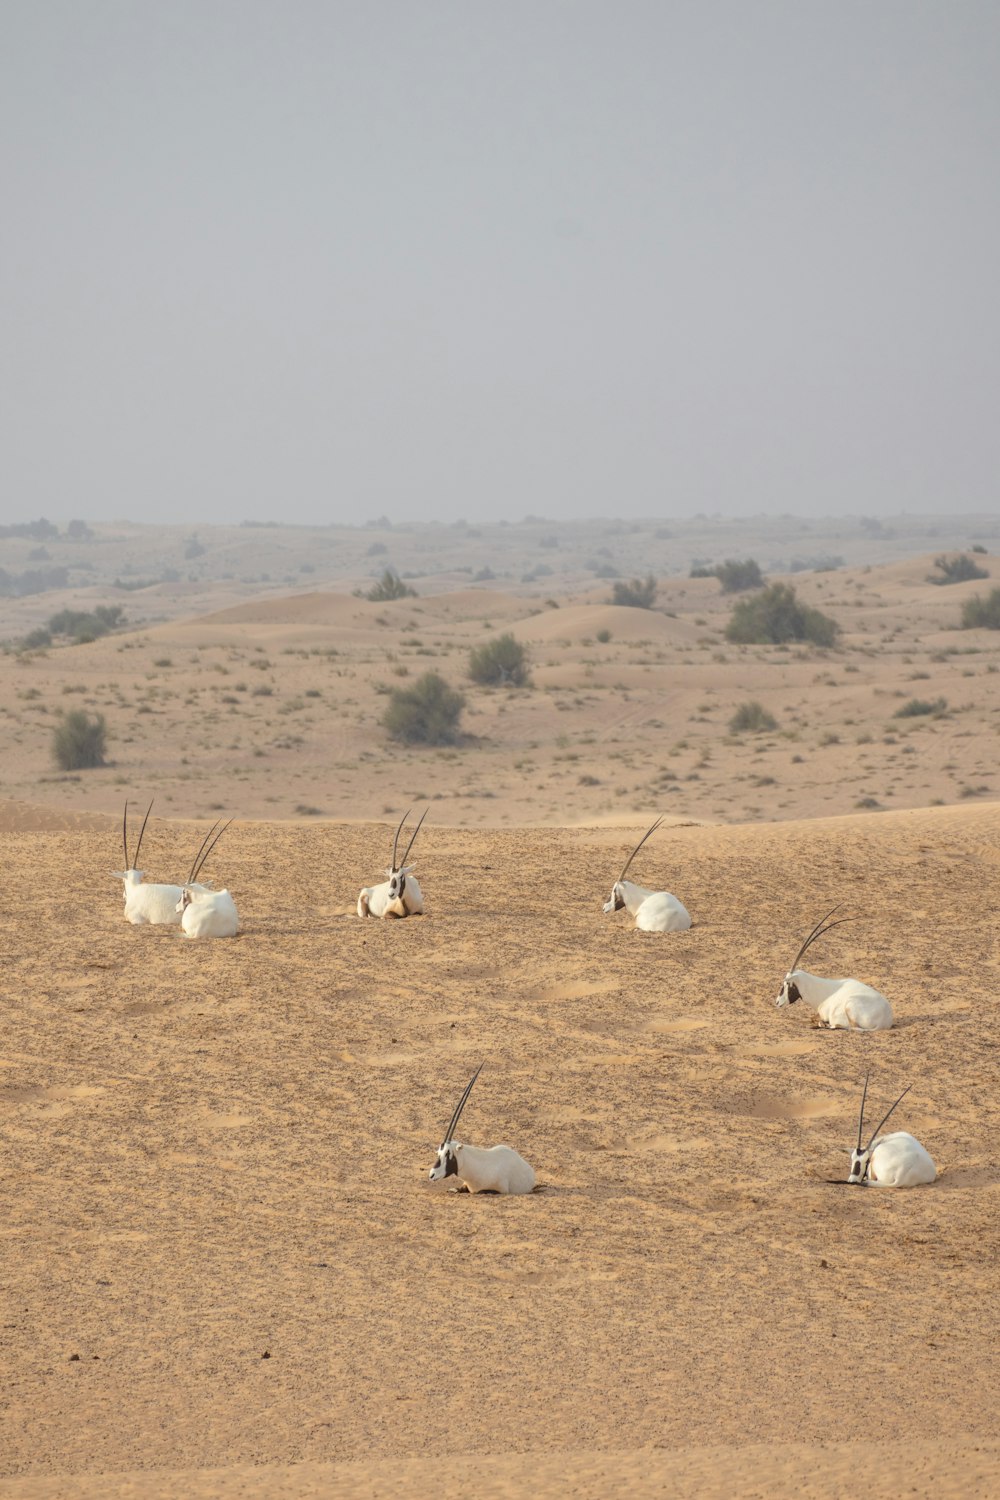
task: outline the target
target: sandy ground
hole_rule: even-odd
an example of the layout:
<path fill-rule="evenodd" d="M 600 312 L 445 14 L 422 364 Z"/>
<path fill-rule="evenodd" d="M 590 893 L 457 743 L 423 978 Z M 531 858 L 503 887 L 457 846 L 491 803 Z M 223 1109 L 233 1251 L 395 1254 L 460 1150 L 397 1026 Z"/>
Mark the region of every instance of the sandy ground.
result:
<path fill-rule="evenodd" d="M 416 851 L 429 914 L 404 923 L 361 923 L 352 913 L 358 887 L 381 871 L 389 833 L 385 825 L 236 823 L 216 850 L 208 873 L 234 890 L 245 925 L 237 940 L 195 946 L 171 931 L 127 927 L 109 870 L 119 867 L 118 820 L 4 804 L 5 896 L 0 942 L 0 1308 L 0 1496 L 302 1496 L 314 1494 L 622 1494 L 985 1495 L 998 1489 L 1000 1129 L 993 1030 L 1000 972 L 996 903 L 1000 808 L 993 803 L 772 824 L 665 829 L 638 857 L 635 876 L 680 894 L 696 920 L 690 934 L 649 936 L 599 909 L 639 828 L 455 829 L 428 819 Z M 814 949 L 817 971 L 855 974 L 886 989 L 899 1026 L 878 1036 L 821 1032 L 772 1001 L 801 936 L 837 900 L 860 916 Z M 543 1189 L 526 1199 L 468 1198 L 433 1189 L 425 1177 L 458 1093 L 483 1057 L 487 1062 L 462 1122 L 468 1140 L 515 1144 L 536 1166 Z M 895 1122 L 924 1141 L 942 1172 L 935 1186 L 897 1194 L 827 1185 L 845 1174 L 866 1070 L 876 1109 L 913 1083 Z M 148 832 L 150 873 L 168 879 L 186 867 L 200 828 L 159 822 Z"/>
<path fill-rule="evenodd" d="M 23 801 L 112 812 L 130 795 L 142 803 L 156 791 L 158 813 L 171 816 L 383 818 L 411 802 L 431 801 L 436 821 L 471 827 L 619 823 L 665 811 L 677 817 L 727 823 L 987 800 L 1000 794 L 996 752 L 1000 707 L 1000 631 L 958 629 L 963 601 L 1000 581 L 1000 556 L 977 555 L 993 582 L 940 587 L 926 581 L 935 559 L 929 554 L 897 563 L 793 576 L 800 597 L 836 619 L 843 630 L 837 650 L 732 646 L 723 636 L 734 602 L 713 579 L 665 578 L 655 611 L 608 605 L 608 584 L 558 594 L 549 605 L 501 589 L 460 588 L 380 605 L 333 590 L 251 599 L 223 610 L 42 653 L 0 655 L 0 718 L 6 795 Z M 398 747 L 381 723 L 392 690 L 410 686 L 432 669 L 466 694 L 461 738 L 450 748 Z M 81 709 L 107 718 L 109 765 L 83 774 L 58 772 L 51 757 L 53 731 L 65 709 Z M 469 652 L 509 631 L 528 649 L 534 686 L 514 691 L 476 686 L 468 677 Z M 732 716 L 746 702 L 758 702 L 775 722 L 765 733 L 733 733 Z M 931 711 L 899 717 L 914 702 Z"/>

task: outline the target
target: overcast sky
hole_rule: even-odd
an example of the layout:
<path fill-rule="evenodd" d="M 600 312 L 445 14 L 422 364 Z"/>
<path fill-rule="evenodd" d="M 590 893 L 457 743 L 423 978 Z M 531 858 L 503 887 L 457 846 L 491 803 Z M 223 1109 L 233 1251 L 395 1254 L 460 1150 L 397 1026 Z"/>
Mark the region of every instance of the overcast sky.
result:
<path fill-rule="evenodd" d="M 0 513 L 4 519 L 348 520 L 570 516 L 998 510 L 1000 465 L 1000 4 L 995 0 L 689 0 L 279 0 L 0 0 Z"/>

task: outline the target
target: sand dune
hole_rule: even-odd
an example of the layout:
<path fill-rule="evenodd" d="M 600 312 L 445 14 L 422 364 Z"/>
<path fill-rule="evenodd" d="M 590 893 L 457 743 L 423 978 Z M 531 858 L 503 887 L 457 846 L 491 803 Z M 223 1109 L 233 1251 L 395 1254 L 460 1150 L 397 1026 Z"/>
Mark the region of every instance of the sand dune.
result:
<path fill-rule="evenodd" d="M 364 923 L 344 914 L 385 858 L 386 824 L 235 824 L 211 859 L 211 875 L 233 889 L 245 923 L 238 939 L 197 947 L 173 931 L 128 928 L 106 870 L 117 853 L 116 819 L 94 826 L 4 806 L 8 902 L 0 938 L 4 1361 L 0 1494 L 27 1497 L 457 1493 L 473 1484 L 484 1495 L 643 1493 L 848 1495 L 933 1494 L 988 1495 L 997 1486 L 1000 1134 L 992 1029 L 1000 971 L 995 895 L 1000 823 L 997 804 L 761 825 L 675 827 L 641 852 L 639 878 L 669 881 L 695 917 L 691 932 L 659 938 L 599 910 L 635 826 L 466 831 L 427 822 L 418 855 L 429 915 L 404 923 Z M 860 918 L 826 938 L 814 966 L 877 982 L 892 998 L 900 1025 L 875 1037 L 820 1032 L 772 1002 L 802 934 L 838 899 Z M 508 1140 L 533 1161 L 544 1189 L 527 1199 L 464 1198 L 430 1188 L 425 1175 L 458 1092 L 482 1058 L 488 1061 L 462 1122 L 470 1140 Z M 913 1083 L 897 1123 L 922 1138 L 942 1172 L 934 1187 L 896 1194 L 828 1186 L 846 1172 L 862 1078 L 870 1069 L 876 1107 Z M 189 844 L 193 825 L 161 823 L 147 835 L 158 864 Z M 567 895 L 546 903 L 555 871 Z"/>

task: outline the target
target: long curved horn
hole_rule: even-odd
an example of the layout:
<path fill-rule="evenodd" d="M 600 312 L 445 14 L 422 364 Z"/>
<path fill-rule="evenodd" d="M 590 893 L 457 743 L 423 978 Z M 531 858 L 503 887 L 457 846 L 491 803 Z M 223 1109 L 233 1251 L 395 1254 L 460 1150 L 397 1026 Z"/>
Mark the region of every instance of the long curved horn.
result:
<path fill-rule="evenodd" d="M 646 841 L 658 828 L 664 819 L 662 814 L 653 824 L 635 847 L 629 856 L 622 870 L 617 883 L 623 880 L 635 856 Z"/>
<path fill-rule="evenodd" d="M 127 845 L 127 817 L 128 799 L 126 798 L 123 817 L 123 837 L 124 859 L 124 868 L 126 872 L 131 868 L 129 861 Z"/>
<path fill-rule="evenodd" d="M 398 867 L 394 862 L 393 868 L 397 869 L 401 868 L 405 865 L 411 849 L 422 824 L 429 810 L 429 806 L 425 810 L 417 824 L 406 848 Z"/>
<path fill-rule="evenodd" d="M 220 829 L 212 840 L 212 834 L 218 826 L 218 819 L 204 842 L 187 883 L 192 884 L 200 873 L 207 859 L 226 830 L 234 820 L 230 818 Z M 207 842 L 211 838 L 211 843 Z"/>
<path fill-rule="evenodd" d="M 862 1149 L 862 1142 L 863 1128 L 865 1104 L 870 1073 L 866 1073 L 864 1084 L 858 1128 L 857 1149 L 860 1153 Z"/>
<path fill-rule="evenodd" d="M 133 868 L 137 867 L 142 840 L 149 815 L 155 799 L 151 799 L 147 812 L 143 820 L 138 841 L 133 858 Z"/>
<path fill-rule="evenodd" d="M 912 1084 L 906 1087 L 877 1126 L 870 1139 L 866 1149 L 870 1149 L 875 1139 L 898 1105 L 908 1092 L 912 1086 Z"/>
<path fill-rule="evenodd" d="M 843 903 L 837 903 L 816 925 L 802 944 L 788 972 L 794 972 L 808 949 L 818 939 L 837 926 L 857 919 L 853 917 L 840 918 L 835 922 L 829 922 L 829 918 L 839 909 Z"/>
<path fill-rule="evenodd" d="M 442 1149 L 452 1138 L 462 1112 L 475 1082 L 485 1063 L 485 1058 L 466 1087 L 453 1114 L 441 1145 Z"/>
<path fill-rule="evenodd" d="M 396 863 L 396 858 L 399 836 L 411 809 L 408 808 L 401 819 L 396 831 L 394 839 L 391 868 L 394 872 L 398 867 Z"/>

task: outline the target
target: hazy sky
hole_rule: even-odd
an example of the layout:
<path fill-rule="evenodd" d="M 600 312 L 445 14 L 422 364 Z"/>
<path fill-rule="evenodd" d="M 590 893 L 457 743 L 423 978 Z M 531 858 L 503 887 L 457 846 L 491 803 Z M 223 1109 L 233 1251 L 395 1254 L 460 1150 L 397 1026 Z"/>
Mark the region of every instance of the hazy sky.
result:
<path fill-rule="evenodd" d="M 1000 4 L 995 0 L 689 0 L 397 0 L 0 0 L 0 513 L 3 517 L 348 520 L 385 513 L 393 519 L 833 511 L 998 510 L 1000 464 Z"/>

